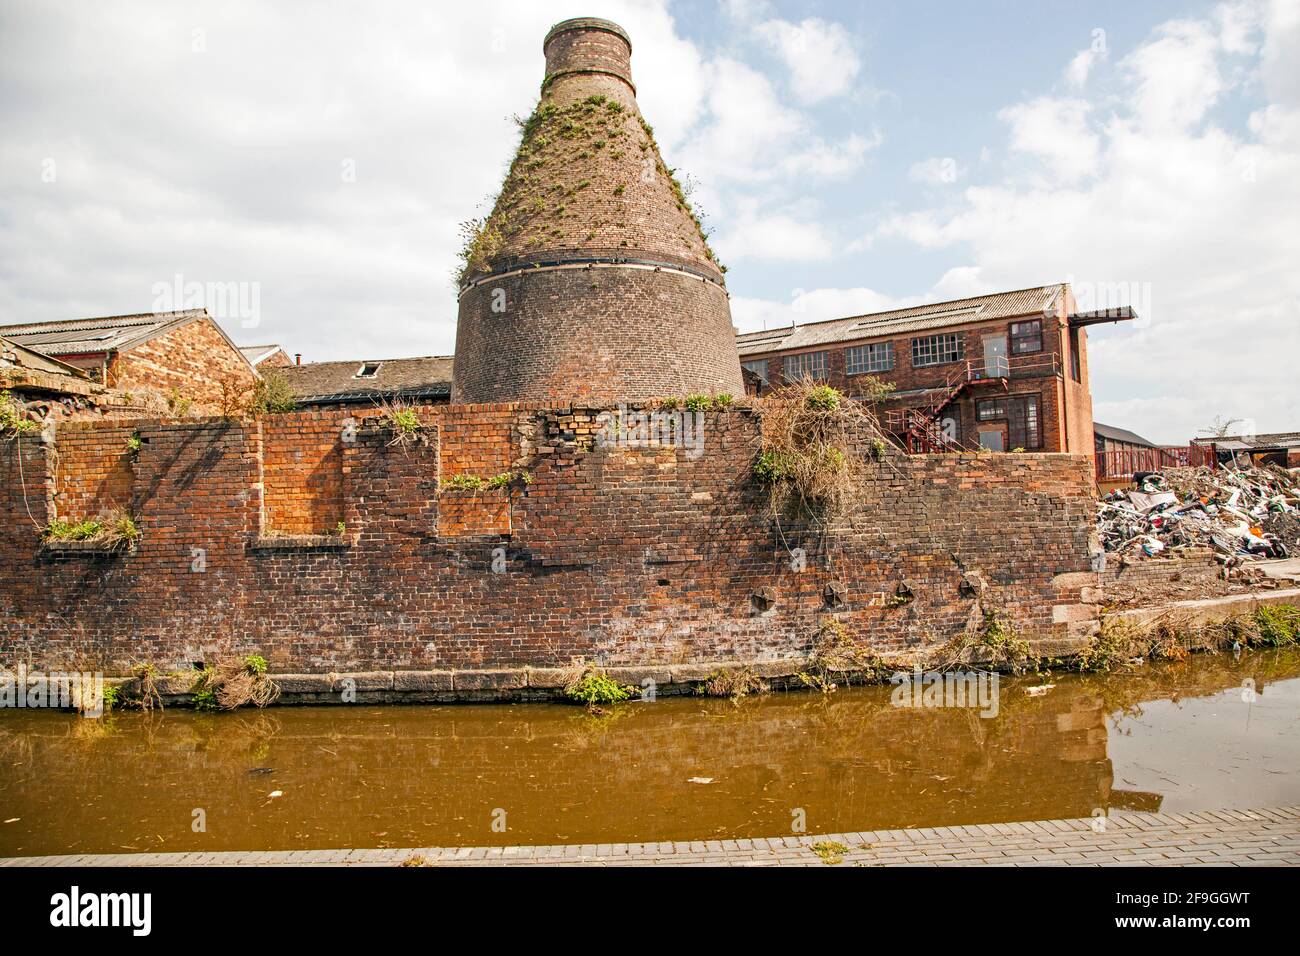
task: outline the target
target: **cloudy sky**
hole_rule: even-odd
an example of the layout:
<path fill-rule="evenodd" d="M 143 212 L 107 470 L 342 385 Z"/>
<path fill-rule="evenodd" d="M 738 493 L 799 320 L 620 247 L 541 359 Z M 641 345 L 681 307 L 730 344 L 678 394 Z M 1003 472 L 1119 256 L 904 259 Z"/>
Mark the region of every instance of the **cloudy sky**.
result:
<path fill-rule="evenodd" d="M 0 323 L 150 311 L 190 282 L 239 290 L 214 310 L 240 344 L 278 342 L 312 360 L 451 353 L 455 334 L 454 270 L 459 223 L 489 207 L 518 137 L 509 117 L 531 110 L 542 74 L 541 40 L 550 24 L 575 15 L 605 15 L 630 30 L 641 103 L 670 164 L 687 173 L 728 273 L 736 322 L 744 330 L 1069 280 L 1084 305 L 1134 304 L 1143 317 L 1135 326 L 1101 326 L 1091 338 L 1095 417 L 1163 442 L 1183 442 L 1218 416 L 1251 420 L 1260 431 L 1300 429 L 1300 0 L 1064 2 L 668 2 L 661 0 L 410 2 L 0 2 Z"/>

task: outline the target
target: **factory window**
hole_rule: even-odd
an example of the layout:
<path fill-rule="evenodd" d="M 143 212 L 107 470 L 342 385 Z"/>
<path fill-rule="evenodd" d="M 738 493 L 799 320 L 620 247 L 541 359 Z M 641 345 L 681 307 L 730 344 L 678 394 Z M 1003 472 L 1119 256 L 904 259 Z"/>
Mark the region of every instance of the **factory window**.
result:
<path fill-rule="evenodd" d="M 959 334 L 942 334 L 912 339 L 912 363 L 914 367 L 921 367 L 955 362 L 964 359 L 964 340 Z"/>
<path fill-rule="evenodd" d="M 1043 344 L 1041 319 L 1021 322 L 1012 323 L 1010 327 L 1011 347 L 1012 354 L 1017 355 L 1034 353 L 1042 351 Z"/>
<path fill-rule="evenodd" d="M 846 348 L 846 374 L 859 374 L 891 371 L 894 367 L 894 350 L 892 342 L 880 343 Z"/>
<path fill-rule="evenodd" d="M 807 378 L 816 379 L 826 379 L 828 375 L 827 351 L 816 352 L 785 356 L 783 360 L 783 374 L 786 381 L 794 381 Z"/>

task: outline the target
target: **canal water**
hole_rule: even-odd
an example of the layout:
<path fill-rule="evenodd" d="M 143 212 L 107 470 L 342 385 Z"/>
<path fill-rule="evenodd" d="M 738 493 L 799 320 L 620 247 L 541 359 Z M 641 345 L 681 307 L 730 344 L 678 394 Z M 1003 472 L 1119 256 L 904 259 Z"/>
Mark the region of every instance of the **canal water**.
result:
<path fill-rule="evenodd" d="M 564 705 L 286 707 L 219 714 L 126 712 L 97 721 L 52 711 L 0 711 L 0 856 L 65 853 L 630 842 L 788 835 L 800 823 L 811 833 L 1079 817 L 1114 808 L 1166 811 L 1300 804 L 1300 652 L 1293 649 L 1156 664 L 1122 675 L 1003 678 L 994 719 L 963 708 L 906 709 L 892 705 L 890 687 L 846 688 L 832 694 L 782 693 L 741 701 L 677 698 L 621 705 L 598 717 Z"/>

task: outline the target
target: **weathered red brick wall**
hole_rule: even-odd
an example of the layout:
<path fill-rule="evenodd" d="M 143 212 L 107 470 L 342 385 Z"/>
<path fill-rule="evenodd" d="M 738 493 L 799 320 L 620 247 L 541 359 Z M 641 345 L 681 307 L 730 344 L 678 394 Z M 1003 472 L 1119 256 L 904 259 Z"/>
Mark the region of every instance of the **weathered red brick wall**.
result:
<path fill-rule="evenodd" d="M 200 319 L 174 329 L 121 354 L 110 370 L 110 385 L 122 391 L 154 392 L 166 398 L 174 392 L 192 401 L 196 411 L 211 413 L 222 411 L 223 384 L 237 392 L 250 390 L 258 378 L 243 357 L 218 330 L 210 319 Z"/>
<path fill-rule="evenodd" d="M 681 273 L 637 268 L 600 266 L 589 269 L 540 270 L 493 279 L 463 292 L 460 300 L 454 373 L 456 401 L 480 401 L 498 396 L 537 404 L 561 396 L 592 400 L 637 400 L 693 394 L 744 394 L 727 295 L 722 285 Z"/>
<path fill-rule="evenodd" d="M 333 532 L 343 517 L 343 441 L 346 416 L 333 412 L 308 411 L 287 415 L 266 416 L 260 423 L 262 434 L 262 476 L 266 531 L 290 534 L 320 534 Z"/>
<path fill-rule="evenodd" d="M 143 535 L 135 552 L 100 556 L 43 552 L 23 520 L 13 441 L 0 447 L 0 660 L 27 655 L 47 663 L 94 659 L 112 670 L 146 659 L 171 668 L 217 653 L 262 653 L 280 672 L 557 665 L 579 657 L 607 664 L 779 658 L 806 652 L 822 618 L 834 614 L 864 643 L 879 651 L 916 649 L 947 641 L 997 610 L 1037 641 L 1083 638 L 1095 627 L 1097 575 L 1090 571 L 1092 501 L 1089 459 L 1062 455 L 893 457 L 877 463 L 861 507 L 842 530 L 823 539 L 799 527 L 776 528 L 763 514 L 762 492 L 751 476 L 759 418 L 747 408 L 708 415 L 699 456 L 680 448 L 592 446 L 588 414 L 491 406 L 421 409 L 424 441 L 396 446 L 380 421 L 364 420 L 348 442 L 338 417 L 342 515 L 349 533 L 335 545 L 266 544 L 259 473 L 288 446 L 323 447 L 329 418 L 321 413 L 287 415 L 250 426 L 229 422 L 135 424 L 146 443 L 133 467 L 136 518 Z M 461 493 L 439 493 L 440 456 L 490 472 L 508 455 L 498 438 L 469 455 L 452 450 L 476 413 L 499 435 L 513 416 L 520 450 L 529 450 L 532 483 L 492 498 L 505 509 L 510 528 L 441 518 Z M 22 443 L 27 480 L 42 473 L 42 445 L 29 439 Z M 790 555 L 793 547 L 807 550 L 804 570 Z"/>
<path fill-rule="evenodd" d="M 57 456 L 54 460 L 55 478 L 51 489 L 57 516 L 65 520 L 78 521 L 93 519 L 117 509 L 131 511 L 134 485 L 128 441 L 135 431 L 134 423 L 82 422 L 66 422 L 57 426 Z"/>

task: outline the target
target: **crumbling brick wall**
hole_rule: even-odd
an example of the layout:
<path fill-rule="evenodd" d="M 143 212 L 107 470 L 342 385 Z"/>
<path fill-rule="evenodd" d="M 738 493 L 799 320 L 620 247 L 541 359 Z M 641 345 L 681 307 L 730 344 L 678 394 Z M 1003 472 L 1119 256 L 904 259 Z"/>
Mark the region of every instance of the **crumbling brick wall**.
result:
<path fill-rule="evenodd" d="M 1210 547 L 1184 548 L 1176 553 L 1150 558 L 1123 559 L 1115 555 L 1108 555 L 1107 566 L 1100 578 L 1107 605 L 1118 608 L 1156 605 L 1173 601 L 1203 599 L 1243 592 L 1251 589 L 1251 585 L 1243 578 L 1225 577 L 1223 567 Z"/>
<path fill-rule="evenodd" d="M 396 445 L 381 421 L 367 417 L 345 442 L 342 413 L 296 413 L 261 422 L 135 423 L 145 443 L 133 467 L 135 514 L 143 535 L 133 553 L 71 555 L 43 550 L 21 522 L 15 456 L 21 446 L 29 483 L 51 450 L 30 439 L 0 445 L 3 517 L 0 533 L 0 660 L 31 654 L 35 661 L 99 660 L 110 672 L 144 659 L 169 668 L 221 653 L 262 653 L 279 672 L 563 665 L 577 658 L 610 664 L 777 659 L 803 655 L 829 615 L 877 653 L 934 647 L 979 626 L 985 612 L 1003 613 L 1045 653 L 1083 641 L 1096 629 L 1097 576 L 1090 571 L 1092 503 L 1089 459 L 1059 455 L 889 457 L 876 462 L 860 507 L 842 528 L 824 538 L 798 526 L 778 527 L 763 514 L 763 492 L 751 476 L 759 418 L 748 408 L 708 414 L 700 455 L 679 447 L 607 447 L 590 441 L 597 413 L 555 407 L 420 408 L 423 441 Z M 320 460 L 331 425 L 341 460 L 338 499 L 349 534 L 333 545 L 265 542 L 264 496 L 279 494 L 262 477 L 292 436 Z M 514 449 L 527 457 L 532 484 L 497 494 L 509 520 L 441 520 L 458 493 L 439 492 L 440 459 L 490 476 Z"/>

